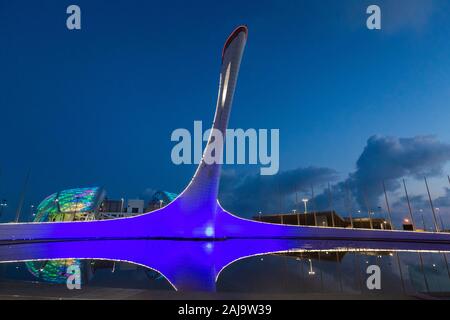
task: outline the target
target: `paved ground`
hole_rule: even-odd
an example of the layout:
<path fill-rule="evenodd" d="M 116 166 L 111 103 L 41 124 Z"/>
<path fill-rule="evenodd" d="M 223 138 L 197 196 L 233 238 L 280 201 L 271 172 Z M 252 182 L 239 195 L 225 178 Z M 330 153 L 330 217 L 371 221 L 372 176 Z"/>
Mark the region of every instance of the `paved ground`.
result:
<path fill-rule="evenodd" d="M 160 291 L 136 289 L 109 288 L 97 287 L 86 287 L 81 290 L 68 290 L 65 286 L 39 283 L 35 282 L 0 282 L 0 300 L 22 299 L 23 300 L 33 299 L 55 300 L 72 299 L 95 300 L 99 299 L 118 300 L 242 300 L 248 299 L 265 300 L 327 300 L 331 299 L 346 300 L 367 299 L 371 300 L 376 299 L 396 300 L 411 299 L 437 299 L 439 296 L 423 295 L 406 296 L 398 295 L 374 294 L 364 294 L 316 293 L 283 294 L 229 293 L 179 292 L 171 291 Z"/>

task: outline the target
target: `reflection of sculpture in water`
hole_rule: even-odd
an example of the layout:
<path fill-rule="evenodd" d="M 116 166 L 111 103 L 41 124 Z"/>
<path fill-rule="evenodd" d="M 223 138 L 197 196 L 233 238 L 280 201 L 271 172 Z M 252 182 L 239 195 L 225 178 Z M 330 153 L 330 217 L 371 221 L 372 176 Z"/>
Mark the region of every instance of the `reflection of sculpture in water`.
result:
<path fill-rule="evenodd" d="M 69 266 L 78 266 L 83 274 L 85 263 L 78 259 L 66 259 L 64 260 L 56 260 L 32 261 L 26 262 L 26 266 L 30 273 L 39 279 L 47 282 L 63 284 L 67 283 L 67 278 L 71 275 L 67 271 Z"/>
<path fill-rule="evenodd" d="M 262 255 L 270 253 L 284 253 L 291 256 L 309 252 L 309 258 L 313 260 L 313 253 L 323 255 L 334 252 L 340 253 L 344 252 L 367 253 L 373 251 L 381 252 L 410 251 L 414 250 L 439 253 L 450 250 L 449 246 L 444 244 L 395 242 L 306 240 L 296 239 L 230 239 L 222 241 L 137 240 L 117 240 L 61 241 L 15 244 L 14 250 L 10 250 L 9 246 L 0 245 L 0 262 L 27 261 L 39 260 L 68 259 L 75 257 L 83 261 L 93 259 L 127 262 L 160 272 L 175 289 L 211 291 L 215 290 L 217 280 L 225 268 L 231 264 L 247 257 Z"/>

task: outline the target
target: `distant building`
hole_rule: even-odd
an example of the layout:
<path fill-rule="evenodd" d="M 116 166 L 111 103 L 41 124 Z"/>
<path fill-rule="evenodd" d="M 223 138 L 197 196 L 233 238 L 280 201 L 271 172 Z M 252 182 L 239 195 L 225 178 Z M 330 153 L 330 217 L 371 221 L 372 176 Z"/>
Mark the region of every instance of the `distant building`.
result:
<path fill-rule="evenodd" d="M 253 217 L 253 220 L 271 223 L 275 223 L 289 225 L 317 226 L 328 227 L 333 227 L 350 228 L 348 227 L 371 229 L 385 229 L 389 230 L 392 229 L 390 222 L 385 219 L 377 218 L 352 218 L 342 217 L 334 211 L 326 211 L 307 213 L 286 213 L 263 215 L 261 214 Z"/>
<path fill-rule="evenodd" d="M 146 211 L 149 212 L 159 209 L 165 206 L 174 200 L 178 195 L 178 194 L 173 193 L 165 191 L 157 191 L 152 197 L 147 206 Z"/>
<path fill-rule="evenodd" d="M 136 215 L 144 213 L 144 200 L 138 199 L 129 199 L 127 203 L 127 209 L 126 211 L 128 215 Z"/>
<path fill-rule="evenodd" d="M 415 229 L 412 223 L 409 219 L 404 219 L 403 224 L 403 230 L 410 231 L 414 231 Z"/>
<path fill-rule="evenodd" d="M 111 219 L 124 217 L 137 215 L 156 210 L 161 208 L 167 205 L 175 199 L 179 195 L 177 194 L 165 191 L 156 191 L 146 206 L 144 200 L 138 199 L 130 199 L 125 203 L 124 199 L 117 200 L 113 200 L 105 198 L 102 204 L 100 209 L 100 213 L 97 219 Z"/>
<path fill-rule="evenodd" d="M 101 211 L 103 212 L 120 213 L 124 211 L 124 199 L 117 200 L 113 200 L 106 198 L 105 199 L 102 203 L 100 210 Z"/>
<path fill-rule="evenodd" d="M 145 213 L 144 207 L 145 203 L 142 199 L 131 199 L 127 202 L 123 199 L 109 199 L 105 197 L 106 193 L 103 188 L 95 187 L 79 188 L 69 189 L 57 192 L 47 197 L 38 205 L 36 214 L 33 214 L 33 221 L 38 222 L 77 221 L 111 219 L 137 215 Z"/>

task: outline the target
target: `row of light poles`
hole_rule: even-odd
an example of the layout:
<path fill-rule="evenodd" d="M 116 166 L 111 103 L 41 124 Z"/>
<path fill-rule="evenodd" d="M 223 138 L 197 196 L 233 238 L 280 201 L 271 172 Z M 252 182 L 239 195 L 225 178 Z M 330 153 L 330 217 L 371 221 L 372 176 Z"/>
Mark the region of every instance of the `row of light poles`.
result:
<path fill-rule="evenodd" d="M 444 223 L 440 211 L 440 207 L 434 207 L 433 201 L 431 197 L 430 190 L 428 184 L 427 178 L 424 176 L 424 180 L 433 216 L 434 228 L 435 232 L 439 232 L 444 230 Z M 408 206 L 409 211 L 410 219 L 404 219 L 403 222 L 408 225 L 410 222 L 414 229 L 415 224 L 413 216 L 412 211 L 411 205 L 408 193 L 405 180 L 403 179 L 403 183 L 406 199 Z M 391 210 L 387 196 L 386 187 L 383 180 L 382 185 L 385 197 L 386 205 L 387 209 L 388 217 L 391 229 L 394 229 L 393 224 Z M 374 210 L 367 209 L 371 229 L 375 228 L 374 227 L 373 222 L 373 218 L 375 214 Z M 304 214 L 308 214 L 308 203 L 310 199 L 306 198 L 302 198 L 301 200 L 304 206 Z M 419 209 L 421 216 L 423 225 L 425 231 L 426 229 L 425 221 L 423 213 L 423 209 Z M 384 219 L 381 226 L 383 229 L 387 229 L 388 220 Z M 293 209 L 292 212 L 293 214 L 297 214 L 297 209 Z M 350 221 L 353 228 L 353 220 L 350 215 Z M 361 214 L 362 210 L 357 210 L 357 214 Z M 259 213 L 260 219 L 262 214 L 260 210 Z M 450 176 L 448 176 L 448 180 L 450 184 Z M 329 185 L 330 193 L 331 198 L 331 190 Z M 380 211 L 383 209 L 379 206 Z M 297 199 L 297 192 L 296 197 Z"/>
<path fill-rule="evenodd" d="M 4 199 L 3 199 L 0 204 L 0 218 L 2 215 L 4 210 L 5 210 L 8 205 L 6 200 Z"/>
<path fill-rule="evenodd" d="M 304 214 L 307 214 L 308 212 L 307 208 L 307 204 L 309 200 L 310 199 L 304 198 L 303 197 L 302 201 L 304 204 Z M 292 210 L 294 214 L 298 211 L 295 209 Z M 259 214 L 262 214 L 261 210 L 260 212 L 259 210 Z"/>
<path fill-rule="evenodd" d="M 8 206 L 7 200 L 5 199 L 3 199 L 0 203 L 0 218 L 1 218 L 4 212 L 4 210 L 6 210 Z M 35 207 L 34 205 L 30 205 L 30 214 L 33 218 L 34 217 L 36 216 Z"/>

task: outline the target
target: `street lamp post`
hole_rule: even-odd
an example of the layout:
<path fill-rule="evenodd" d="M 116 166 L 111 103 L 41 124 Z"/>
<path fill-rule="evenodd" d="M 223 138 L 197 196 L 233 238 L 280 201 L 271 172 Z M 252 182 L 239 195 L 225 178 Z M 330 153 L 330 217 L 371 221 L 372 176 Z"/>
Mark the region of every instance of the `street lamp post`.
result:
<path fill-rule="evenodd" d="M 423 227 L 424 231 L 426 231 L 426 226 L 423 213 L 423 209 L 419 209 L 419 211 L 421 215 Z"/>
<path fill-rule="evenodd" d="M 120 213 L 123 213 L 124 207 L 124 198 L 121 198 L 121 202 Z"/>
<path fill-rule="evenodd" d="M 293 209 L 292 212 L 295 216 L 296 214 L 297 221 L 297 225 L 300 225 L 300 217 L 298 213 L 297 215 L 297 210 L 295 209 Z M 305 223 L 306 225 L 306 221 L 305 219 Z"/>
<path fill-rule="evenodd" d="M 30 205 L 30 214 L 33 218 L 37 215 L 34 213 L 34 205 Z"/>
<path fill-rule="evenodd" d="M 304 213 L 307 214 L 307 204 L 309 200 L 307 198 L 303 198 L 302 201 L 304 204 Z"/>
<path fill-rule="evenodd" d="M 440 213 L 440 208 L 438 207 L 436 208 L 435 209 L 441 225 L 441 231 L 444 231 L 445 229 L 443 221 L 442 216 Z"/>
<path fill-rule="evenodd" d="M 315 275 L 315 271 L 313 271 L 312 260 L 310 259 L 308 259 L 310 267 L 308 274 L 311 275 Z"/>
<path fill-rule="evenodd" d="M 7 202 L 4 198 L 0 204 L 0 218 L 2 215 L 4 210 L 7 206 Z"/>
<path fill-rule="evenodd" d="M 430 191 L 428 184 L 427 179 L 425 176 L 424 179 L 428 196 L 431 209 L 433 217 L 433 219 L 435 230 L 436 232 L 440 232 L 438 225 L 438 223 L 436 218 L 436 214 L 432 199 Z"/>
<path fill-rule="evenodd" d="M 408 193 L 405 180 L 403 178 L 402 180 L 404 188 L 405 195 L 407 202 L 410 218 L 410 220 L 412 225 L 413 231 L 415 228 L 415 224 L 414 217 L 412 211 L 411 205 Z"/>

